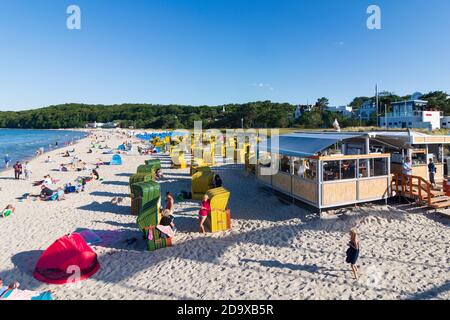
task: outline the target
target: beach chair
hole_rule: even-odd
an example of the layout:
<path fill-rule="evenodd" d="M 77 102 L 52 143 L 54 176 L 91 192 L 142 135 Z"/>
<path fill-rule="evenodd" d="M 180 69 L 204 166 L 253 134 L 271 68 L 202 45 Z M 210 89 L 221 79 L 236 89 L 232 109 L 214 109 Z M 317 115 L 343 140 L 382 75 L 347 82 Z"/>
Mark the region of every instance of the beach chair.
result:
<path fill-rule="evenodd" d="M 187 163 L 185 159 L 184 152 L 180 152 L 178 156 L 171 156 L 172 162 L 172 167 L 178 169 L 186 169 L 187 167 Z"/>
<path fill-rule="evenodd" d="M 138 215 L 137 222 L 140 230 L 144 231 L 146 227 L 155 226 L 159 223 L 159 214 L 160 192 L 160 185 L 152 180 L 148 182 L 142 182 L 131 185 L 132 195 L 132 210 L 133 214 Z"/>
<path fill-rule="evenodd" d="M 147 182 L 154 181 L 154 177 L 155 178 L 153 173 L 139 173 L 132 175 L 129 180 L 129 183 L 131 198 L 133 198 L 131 187 L 134 184 L 142 182 Z"/>
<path fill-rule="evenodd" d="M 211 188 L 214 176 L 214 172 L 206 170 L 204 171 L 199 171 L 195 173 L 192 177 L 192 199 L 197 200 L 201 200 L 204 194 Z"/>
<path fill-rule="evenodd" d="M 213 151 L 209 150 L 204 150 L 203 153 L 203 162 L 205 165 L 212 166 L 216 163 L 215 162 L 214 156 L 215 156 Z"/>
<path fill-rule="evenodd" d="M 150 160 L 145 160 L 145 165 L 151 165 L 155 167 L 157 169 L 161 169 L 161 161 L 158 159 L 148 159 Z"/>
<path fill-rule="evenodd" d="M 237 164 L 244 164 L 245 162 L 245 149 L 235 149 L 234 152 L 234 159 Z"/>
<path fill-rule="evenodd" d="M 160 231 L 158 230 L 156 226 L 152 226 L 145 228 L 144 233 L 144 235 L 146 240 L 147 248 L 148 251 L 153 251 L 164 248 L 173 246 L 172 245 L 172 239 L 170 238 L 165 238 L 161 237 Z"/>
<path fill-rule="evenodd" d="M 231 229 L 231 212 L 227 207 L 230 196 L 230 192 L 222 187 L 209 190 L 207 194 L 209 197 L 211 206 L 211 210 L 207 217 L 206 224 L 208 230 L 213 233 L 217 232 L 224 231 Z"/>
<path fill-rule="evenodd" d="M 212 171 L 210 167 L 208 166 L 191 166 L 190 169 L 190 175 L 192 176 L 196 173 L 200 171 Z"/>

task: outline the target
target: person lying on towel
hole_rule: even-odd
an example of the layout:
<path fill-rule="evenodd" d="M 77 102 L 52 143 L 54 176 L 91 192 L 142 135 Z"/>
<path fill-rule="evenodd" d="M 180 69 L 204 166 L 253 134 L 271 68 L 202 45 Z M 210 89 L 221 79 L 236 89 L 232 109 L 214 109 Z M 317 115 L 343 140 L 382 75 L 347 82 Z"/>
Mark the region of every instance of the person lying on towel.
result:
<path fill-rule="evenodd" d="M 41 190 L 40 195 L 41 200 L 46 200 L 50 198 L 54 193 L 54 191 L 49 188 L 44 184 L 41 186 Z"/>

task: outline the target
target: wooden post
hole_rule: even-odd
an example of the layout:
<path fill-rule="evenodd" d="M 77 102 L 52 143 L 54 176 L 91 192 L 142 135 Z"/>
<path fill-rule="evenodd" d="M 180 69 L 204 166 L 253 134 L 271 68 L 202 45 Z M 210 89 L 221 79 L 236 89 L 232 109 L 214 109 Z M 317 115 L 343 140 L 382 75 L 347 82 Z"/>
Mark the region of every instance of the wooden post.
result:
<path fill-rule="evenodd" d="M 409 186 L 410 190 L 409 191 L 411 200 L 413 197 L 413 177 L 411 176 L 407 177 L 409 178 Z"/>
<path fill-rule="evenodd" d="M 419 199 L 422 203 L 422 185 L 421 187 L 422 183 L 422 180 L 420 179 L 418 179 L 418 189 L 419 195 Z"/>

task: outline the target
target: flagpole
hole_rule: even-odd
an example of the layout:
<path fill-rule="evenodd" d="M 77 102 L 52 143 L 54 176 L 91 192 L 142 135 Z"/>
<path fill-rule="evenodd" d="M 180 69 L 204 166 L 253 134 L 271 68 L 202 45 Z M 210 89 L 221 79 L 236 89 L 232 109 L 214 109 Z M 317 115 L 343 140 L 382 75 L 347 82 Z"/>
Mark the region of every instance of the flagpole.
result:
<path fill-rule="evenodd" d="M 376 106 L 377 122 L 377 126 L 379 126 L 379 106 L 378 91 L 378 84 L 376 84 Z"/>

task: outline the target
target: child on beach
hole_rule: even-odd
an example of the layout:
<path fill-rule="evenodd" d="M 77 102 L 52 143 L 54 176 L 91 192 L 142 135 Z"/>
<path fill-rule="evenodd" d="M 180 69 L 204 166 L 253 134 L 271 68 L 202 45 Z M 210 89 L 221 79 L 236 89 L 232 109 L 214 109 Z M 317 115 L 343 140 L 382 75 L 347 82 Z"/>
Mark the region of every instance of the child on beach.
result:
<path fill-rule="evenodd" d="M 350 237 L 349 248 L 347 249 L 346 256 L 346 262 L 352 265 L 351 266 L 351 267 L 355 280 L 358 280 L 359 275 L 358 272 L 359 272 L 356 263 L 358 259 L 360 251 L 360 244 L 358 235 L 356 230 L 352 229 L 350 232 Z"/>
<path fill-rule="evenodd" d="M 173 214 L 174 208 L 174 197 L 172 193 L 171 192 L 167 192 L 166 195 L 166 208 L 164 208 L 170 212 L 170 214 Z"/>
<path fill-rule="evenodd" d="M 6 206 L 4 210 L 0 213 L 0 216 L 3 218 L 5 218 L 9 216 L 15 212 L 15 207 L 10 204 Z"/>
<path fill-rule="evenodd" d="M 11 161 L 11 157 L 10 159 L 9 154 L 6 154 L 4 158 L 5 163 L 5 167 L 8 168 L 9 168 L 10 163 Z"/>
<path fill-rule="evenodd" d="M 160 221 L 160 225 L 164 227 L 169 227 L 171 228 L 173 232 L 172 237 L 174 236 L 177 230 L 174 223 L 174 217 L 169 210 L 164 210 L 162 213 L 162 217 Z M 164 233 L 160 235 L 165 238 L 167 237 L 171 237 L 172 236 Z"/>
<path fill-rule="evenodd" d="M 200 233 L 205 233 L 204 222 L 205 222 L 208 215 L 211 210 L 211 207 L 209 197 L 207 194 L 205 194 L 201 203 L 201 207 L 199 211 L 199 223 Z"/>

